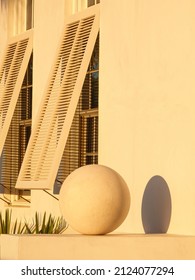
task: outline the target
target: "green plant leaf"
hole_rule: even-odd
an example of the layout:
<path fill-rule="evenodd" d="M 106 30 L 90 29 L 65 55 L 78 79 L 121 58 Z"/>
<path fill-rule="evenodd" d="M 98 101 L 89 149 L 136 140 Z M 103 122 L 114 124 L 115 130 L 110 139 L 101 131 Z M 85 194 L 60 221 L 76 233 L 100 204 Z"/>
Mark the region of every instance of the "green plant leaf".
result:
<path fill-rule="evenodd" d="M 42 224 L 42 233 L 45 233 L 45 228 L 46 228 L 45 224 L 46 218 L 46 212 L 44 212 L 44 214 Z"/>
<path fill-rule="evenodd" d="M 35 216 L 31 223 L 27 222 L 28 221 L 22 222 L 18 222 L 17 218 L 12 224 L 12 212 L 9 208 L 5 210 L 4 217 L 1 211 L 0 214 L 0 234 L 57 234 L 61 233 L 66 230 L 68 226 L 66 222 L 63 218 L 64 217 L 59 217 L 55 218 L 50 213 L 48 219 L 45 211 L 42 219 L 42 215 L 37 212 L 36 211 Z"/>
<path fill-rule="evenodd" d="M 37 212 L 35 214 L 35 231 L 38 235 L 39 231 L 39 216 Z"/>

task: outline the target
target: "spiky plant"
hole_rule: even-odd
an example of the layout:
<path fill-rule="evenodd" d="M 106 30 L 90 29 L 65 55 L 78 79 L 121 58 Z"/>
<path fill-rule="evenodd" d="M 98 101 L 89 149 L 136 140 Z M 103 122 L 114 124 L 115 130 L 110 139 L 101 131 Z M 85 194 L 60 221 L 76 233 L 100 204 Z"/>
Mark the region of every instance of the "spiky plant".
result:
<path fill-rule="evenodd" d="M 46 216 L 46 212 L 44 212 L 43 218 L 40 213 L 39 215 L 36 211 L 35 216 L 35 218 L 34 219 L 30 225 L 26 222 L 25 225 L 26 228 L 25 233 L 32 234 L 60 234 L 64 232 L 67 228 L 67 224 L 65 220 L 61 217 L 55 218 L 50 214 L 48 218 Z"/>
<path fill-rule="evenodd" d="M 8 209 L 7 208 L 4 214 L 4 216 L 0 211 L 0 234 L 21 234 L 25 232 L 25 225 L 22 225 L 22 224 L 21 220 L 19 223 L 17 219 L 12 224 L 12 211 Z"/>

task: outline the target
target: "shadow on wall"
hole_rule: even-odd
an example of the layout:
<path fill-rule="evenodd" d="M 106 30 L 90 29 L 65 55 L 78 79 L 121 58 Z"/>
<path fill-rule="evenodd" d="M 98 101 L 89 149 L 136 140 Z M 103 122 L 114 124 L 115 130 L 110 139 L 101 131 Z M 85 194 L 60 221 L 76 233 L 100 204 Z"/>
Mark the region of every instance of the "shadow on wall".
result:
<path fill-rule="evenodd" d="M 169 227 L 170 222 L 171 218 L 172 205 L 171 200 L 171 196 L 168 185 L 164 179 L 160 176 L 153 176 L 149 181 L 146 186 L 143 197 L 142 202 L 142 210 L 141 208 L 142 214 L 142 222 L 145 233 L 166 233 Z"/>

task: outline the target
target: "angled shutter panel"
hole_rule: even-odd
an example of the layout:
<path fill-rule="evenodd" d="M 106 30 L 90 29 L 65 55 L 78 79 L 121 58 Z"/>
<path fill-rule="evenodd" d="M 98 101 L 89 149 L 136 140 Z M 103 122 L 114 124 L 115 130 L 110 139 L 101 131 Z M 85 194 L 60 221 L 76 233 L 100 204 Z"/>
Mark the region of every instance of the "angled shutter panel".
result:
<path fill-rule="evenodd" d="M 74 116 L 85 77 L 88 66 L 98 33 L 99 29 L 99 5 L 86 10 L 79 14 L 73 16 L 70 23 L 67 23 L 62 40 L 49 82 L 48 86 L 40 106 L 27 149 L 19 176 L 16 184 L 16 188 L 23 189 L 51 189 L 55 181 L 58 170 L 70 129 Z"/>
<path fill-rule="evenodd" d="M 14 111 L 20 91 L 24 77 L 27 66 L 32 52 L 32 31 L 28 31 L 21 35 L 14 38 L 14 41 L 9 43 L 6 50 L 5 55 L 0 71 L 0 155 L 1 155 L 5 141 Z"/>

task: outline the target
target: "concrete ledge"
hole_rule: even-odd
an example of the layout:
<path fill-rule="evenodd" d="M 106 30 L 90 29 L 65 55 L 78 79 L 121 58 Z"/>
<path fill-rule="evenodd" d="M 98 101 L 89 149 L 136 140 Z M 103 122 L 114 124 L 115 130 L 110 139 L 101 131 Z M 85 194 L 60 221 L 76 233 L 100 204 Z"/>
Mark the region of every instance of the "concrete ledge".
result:
<path fill-rule="evenodd" d="M 99 260 L 117 260 L 121 259 L 128 260 L 132 259 L 139 260 L 161 259 L 174 260 L 187 259 L 185 260 L 195 259 L 195 236 L 165 235 L 142 235 L 120 234 L 122 235 L 112 234 L 99 236 L 75 235 L 70 235 L 66 234 L 64 235 L 1 235 L 1 259 L 8 260 L 79 260 Z"/>

